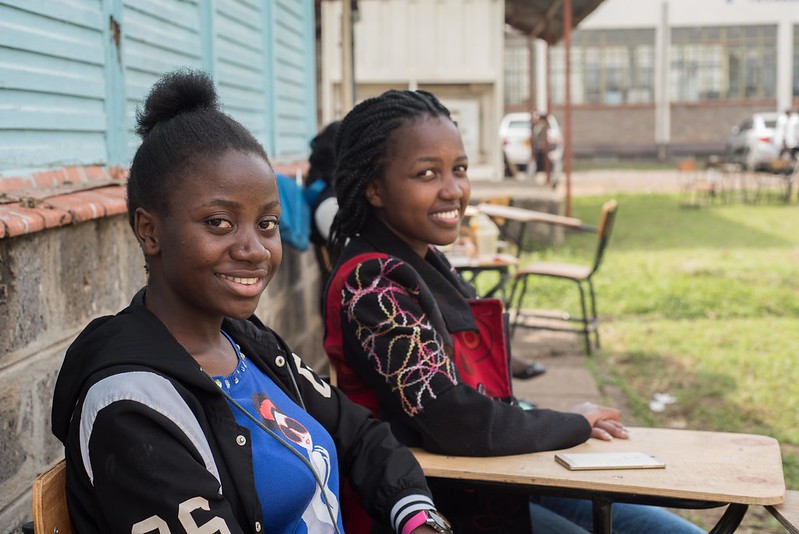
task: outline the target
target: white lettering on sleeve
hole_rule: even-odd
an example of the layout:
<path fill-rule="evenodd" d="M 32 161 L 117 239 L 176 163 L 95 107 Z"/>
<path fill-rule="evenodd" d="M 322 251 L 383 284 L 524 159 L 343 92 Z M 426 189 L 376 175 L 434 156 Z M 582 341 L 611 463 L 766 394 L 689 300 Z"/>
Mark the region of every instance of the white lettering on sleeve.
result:
<path fill-rule="evenodd" d="M 292 353 L 293 358 L 299 373 L 303 377 L 308 380 L 317 392 L 326 398 L 331 398 L 331 390 L 330 385 L 316 377 L 316 375 L 305 366 L 300 358 L 296 354 Z"/>
<path fill-rule="evenodd" d="M 231 534 L 230 530 L 222 517 L 216 517 L 201 525 L 197 525 L 191 514 L 191 512 L 197 509 L 208 510 L 210 509 L 208 502 L 205 498 L 198 496 L 187 500 L 179 505 L 178 518 L 188 534 Z"/>

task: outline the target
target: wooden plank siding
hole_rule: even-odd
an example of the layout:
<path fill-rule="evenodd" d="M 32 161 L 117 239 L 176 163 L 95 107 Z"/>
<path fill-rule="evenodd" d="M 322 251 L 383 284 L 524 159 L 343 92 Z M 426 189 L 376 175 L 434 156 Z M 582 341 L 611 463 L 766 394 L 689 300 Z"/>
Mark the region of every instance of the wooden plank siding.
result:
<path fill-rule="evenodd" d="M 103 73 L 104 61 L 101 30 L 102 8 L 100 0 L 76 2 L 49 2 L 16 0 L 0 2 L 0 170 L 90 164 L 106 161 L 104 97 L 106 90 Z"/>
<path fill-rule="evenodd" d="M 205 69 L 216 80 L 224 110 L 250 128 L 276 162 L 301 160 L 307 157 L 308 142 L 316 132 L 314 0 L 0 0 L 0 179 L 36 170 L 78 165 L 98 165 L 127 168 L 140 141 L 134 132 L 136 110 L 159 75 L 179 67 Z"/>

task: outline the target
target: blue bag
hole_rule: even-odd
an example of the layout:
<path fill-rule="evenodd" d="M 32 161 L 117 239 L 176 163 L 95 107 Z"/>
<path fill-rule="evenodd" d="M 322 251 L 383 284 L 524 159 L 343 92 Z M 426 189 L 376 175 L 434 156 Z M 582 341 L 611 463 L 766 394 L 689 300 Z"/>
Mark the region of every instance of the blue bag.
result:
<path fill-rule="evenodd" d="M 300 251 L 308 250 L 310 235 L 310 226 L 311 218 L 310 207 L 327 184 L 322 180 L 318 180 L 306 188 L 301 185 L 294 179 L 284 174 L 276 173 L 279 196 L 281 207 L 281 215 L 279 223 L 282 242 Z"/>

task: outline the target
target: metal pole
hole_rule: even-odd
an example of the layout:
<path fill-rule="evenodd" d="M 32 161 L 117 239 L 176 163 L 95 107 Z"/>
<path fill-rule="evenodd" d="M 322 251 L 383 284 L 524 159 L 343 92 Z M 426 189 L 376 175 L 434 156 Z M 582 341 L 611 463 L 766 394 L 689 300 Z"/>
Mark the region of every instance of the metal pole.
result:
<path fill-rule="evenodd" d="M 655 138 L 657 150 L 658 160 L 663 162 L 669 158 L 668 150 L 670 139 L 670 115 L 671 111 L 669 85 L 670 67 L 670 30 L 668 10 L 668 1 L 663 1 L 661 7 L 661 14 L 657 32 L 655 59 L 656 64 L 655 77 Z"/>
<path fill-rule="evenodd" d="M 532 169 L 536 161 L 536 149 L 534 141 L 533 130 L 534 125 L 533 120 L 536 110 L 536 77 L 535 68 L 536 64 L 535 57 L 535 38 L 527 34 L 528 64 L 528 110 L 530 114 L 530 160 L 528 164 L 527 173 L 529 177 L 535 180 L 535 174 Z"/>
<path fill-rule="evenodd" d="M 342 54 L 341 58 L 342 64 L 341 82 L 342 112 L 342 116 L 348 112 L 354 105 L 354 80 L 353 57 L 353 32 L 352 5 L 351 0 L 342 0 L 341 38 Z"/>
<path fill-rule="evenodd" d="M 572 155 L 571 146 L 572 135 L 571 96 L 571 67 L 570 63 L 572 16 L 572 0 L 564 0 L 563 8 L 564 12 L 563 14 L 565 45 L 565 121 L 563 141 L 564 141 L 564 163 L 565 185 L 565 216 L 571 216 L 571 159 Z"/>

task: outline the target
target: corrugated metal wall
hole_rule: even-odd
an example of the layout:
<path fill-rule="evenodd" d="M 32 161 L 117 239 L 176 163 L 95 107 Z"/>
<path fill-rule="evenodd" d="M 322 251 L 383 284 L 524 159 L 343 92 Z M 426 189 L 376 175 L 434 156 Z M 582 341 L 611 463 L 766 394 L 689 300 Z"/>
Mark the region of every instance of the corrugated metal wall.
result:
<path fill-rule="evenodd" d="M 275 160 L 305 156 L 309 139 L 316 133 L 313 0 L 0 0 L 0 175 L 12 170 L 96 164 L 127 167 L 139 140 L 133 133 L 136 107 L 161 73 L 183 66 L 208 70 L 216 79 L 225 110 L 245 124 L 260 139 Z"/>

